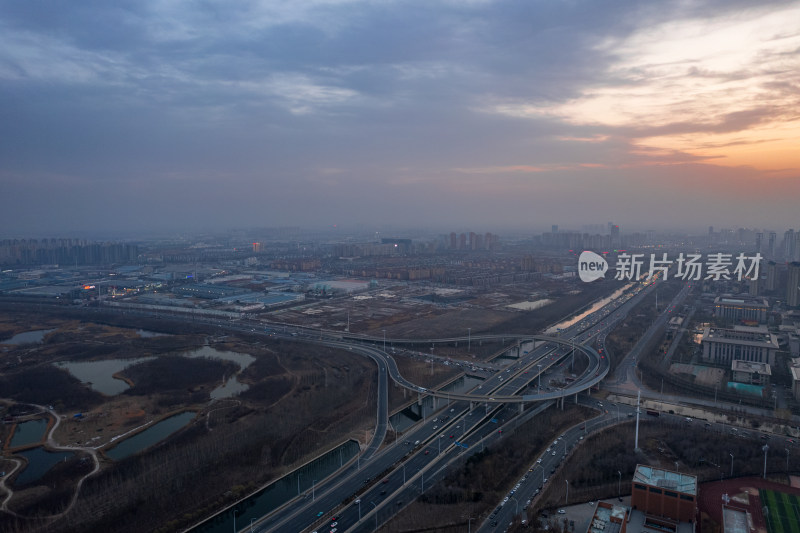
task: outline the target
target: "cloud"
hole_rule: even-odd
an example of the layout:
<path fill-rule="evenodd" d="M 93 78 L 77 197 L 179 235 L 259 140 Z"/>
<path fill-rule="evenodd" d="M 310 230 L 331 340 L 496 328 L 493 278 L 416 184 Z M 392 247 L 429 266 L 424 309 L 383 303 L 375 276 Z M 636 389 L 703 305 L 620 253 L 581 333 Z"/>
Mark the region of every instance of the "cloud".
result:
<path fill-rule="evenodd" d="M 265 216 L 296 221 L 356 217 L 403 221 L 422 209 L 430 223 L 481 218 L 530 223 L 523 207 L 535 201 L 537 218 L 559 217 L 555 203 L 588 195 L 622 210 L 621 197 L 646 204 L 650 216 L 660 208 L 642 187 L 654 174 L 668 181 L 660 198 L 682 197 L 679 188 L 692 186 L 677 175 L 688 172 L 701 183 L 704 174 L 777 178 L 797 175 L 800 90 L 797 80 L 800 35 L 791 24 L 800 13 L 795 2 L 759 3 L 726 0 L 642 2 L 422 2 L 353 0 L 294 2 L 109 2 L 90 0 L 49 9 L 30 2 L 0 4 L 0 137 L 0 170 L 13 186 L 1 201 L 0 224 L 22 231 L 35 222 L 25 211 L 38 213 L 58 229 L 85 198 L 125 198 L 130 205 L 90 203 L 79 222 L 134 224 L 139 220 L 169 224 L 176 212 L 184 220 L 205 221 L 204 206 L 213 205 L 220 224 L 259 221 Z M 792 218 L 783 196 L 775 196 L 778 216 Z M 46 193 L 48 210 L 31 205 Z M 746 199 L 730 195 L 724 201 L 743 206 Z M 769 194 L 792 191 L 783 185 Z"/>

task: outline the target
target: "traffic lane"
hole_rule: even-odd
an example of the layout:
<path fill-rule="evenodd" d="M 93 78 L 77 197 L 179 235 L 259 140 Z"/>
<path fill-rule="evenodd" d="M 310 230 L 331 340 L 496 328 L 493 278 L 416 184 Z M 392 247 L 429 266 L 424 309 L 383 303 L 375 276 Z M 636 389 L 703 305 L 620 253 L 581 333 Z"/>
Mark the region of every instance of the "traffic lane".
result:
<path fill-rule="evenodd" d="M 408 450 L 401 445 L 390 447 L 380 460 L 374 463 L 362 464 L 360 470 L 356 463 L 349 472 L 342 473 L 340 485 L 333 487 L 330 494 L 323 493 L 313 505 L 307 504 L 298 513 L 299 521 L 294 519 L 286 524 L 282 525 L 279 531 L 299 531 L 317 521 L 317 514 L 320 510 L 326 513 L 332 512 L 343 501 L 358 493 L 363 487 L 365 479 L 374 477 L 382 472 L 391 465 L 401 460 L 406 454 Z M 278 517 L 267 524 L 267 530 L 274 526 L 283 517 Z M 300 529 L 296 527 L 300 523 Z"/>
<path fill-rule="evenodd" d="M 433 439 L 425 444 L 419 446 L 409 441 L 401 446 L 409 446 L 413 448 L 407 451 L 401 461 L 391 473 L 386 474 L 378 485 L 374 484 L 374 480 L 370 479 L 371 488 L 361 495 L 353 494 L 354 502 L 337 512 L 341 515 L 340 524 L 356 524 L 358 515 L 358 504 L 355 503 L 355 499 L 360 499 L 362 506 L 365 500 L 374 501 L 382 501 L 387 494 L 391 494 L 403 486 L 403 481 L 416 474 L 439 456 L 440 445 L 446 447 L 441 451 L 445 453 L 453 443 L 456 437 L 455 433 L 449 432 L 450 437 L 435 437 L 435 433 L 431 435 Z M 453 419 L 456 425 L 448 429 L 454 430 L 458 429 L 465 431 L 469 424 L 467 417 L 471 412 L 460 418 Z M 355 492 L 361 491 L 361 487 L 357 487 Z M 456 407 L 451 410 L 457 411 Z"/>

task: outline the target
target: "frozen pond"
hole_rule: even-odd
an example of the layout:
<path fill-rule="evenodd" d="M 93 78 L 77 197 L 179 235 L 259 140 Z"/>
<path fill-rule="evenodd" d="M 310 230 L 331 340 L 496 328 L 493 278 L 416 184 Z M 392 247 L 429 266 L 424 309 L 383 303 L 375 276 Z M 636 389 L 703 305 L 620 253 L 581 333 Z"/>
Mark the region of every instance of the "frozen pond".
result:
<path fill-rule="evenodd" d="M 139 329 L 136 330 L 137 335 L 143 338 L 147 338 L 163 336 L 167 336 L 170 334 L 167 334 Z"/>
<path fill-rule="evenodd" d="M 547 305 L 555 301 L 551 299 L 541 299 L 534 301 L 527 301 L 521 302 L 514 304 L 508 305 L 507 307 L 519 310 L 529 311 L 538 309 Z"/>

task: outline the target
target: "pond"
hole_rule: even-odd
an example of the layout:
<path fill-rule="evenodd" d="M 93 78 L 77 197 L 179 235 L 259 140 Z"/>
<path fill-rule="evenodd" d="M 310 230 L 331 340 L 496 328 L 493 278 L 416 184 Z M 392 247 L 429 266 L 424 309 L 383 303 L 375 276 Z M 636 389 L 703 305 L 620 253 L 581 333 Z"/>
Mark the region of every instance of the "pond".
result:
<path fill-rule="evenodd" d="M 114 378 L 113 374 L 121 371 L 125 368 L 132 365 L 153 359 L 151 356 L 147 358 L 118 359 L 78 362 L 59 362 L 54 364 L 58 367 L 65 369 L 82 382 L 91 384 L 92 389 L 105 395 L 112 396 L 121 393 L 130 387 L 124 380 Z"/>
<path fill-rule="evenodd" d="M 106 452 L 107 456 L 114 460 L 120 460 L 140 452 L 158 443 L 185 426 L 195 417 L 195 412 L 187 411 L 161 421 L 138 433 L 121 441 L 117 445 Z"/>
<path fill-rule="evenodd" d="M 9 446 L 12 448 L 41 442 L 44 436 L 48 423 L 47 419 L 37 419 L 19 423 L 16 427 Z"/>
<path fill-rule="evenodd" d="M 59 362 L 54 364 L 58 367 L 65 369 L 82 382 L 91 384 L 91 388 L 107 396 L 118 395 L 130 387 L 124 380 L 114 378 L 113 375 L 132 365 L 151 360 L 153 356 L 144 358 L 122 359 L 113 359 L 93 361 L 69 362 Z M 231 361 L 239 366 L 239 371 L 227 377 L 224 383 L 220 385 L 210 393 L 212 399 L 226 398 L 240 393 L 248 388 L 247 384 L 240 383 L 237 378 L 238 374 L 255 360 L 253 356 L 242 353 L 217 350 L 210 346 L 205 346 L 195 350 L 180 354 L 188 358 L 206 357 Z"/>
<path fill-rule="evenodd" d="M 248 385 L 239 382 L 237 378 L 239 373 L 255 361 L 254 357 L 248 354 L 228 351 L 221 351 L 209 346 L 204 346 L 196 350 L 183 354 L 189 357 L 207 357 L 225 360 L 236 363 L 240 368 L 238 372 L 228 377 L 224 383 L 213 390 L 210 394 L 211 399 L 218 399 L 230 397 L 238 394 L 248 389 Z"/>
<path fill-rule="evenodd" d="M 28 460 L 28 464 L 22 471 L 13 483 L 16 486 L 27 484 L 38 480 L 60 461 L 66 461 L 74 455 L 74 452 L 61 451 L 55 452 L 46 451 L 42 446 L 16 454 L 24 457 Z"/>
<path fill-rule="evenodd" d="M 37 330 L 20 333 L 4 341 L 0 341 L 0 344 L 20 345 L 25 344 L 32 344 L 41 343 L 45 335 L 56 330 L 54 329 L 45 329 L 43 330 Z"/>

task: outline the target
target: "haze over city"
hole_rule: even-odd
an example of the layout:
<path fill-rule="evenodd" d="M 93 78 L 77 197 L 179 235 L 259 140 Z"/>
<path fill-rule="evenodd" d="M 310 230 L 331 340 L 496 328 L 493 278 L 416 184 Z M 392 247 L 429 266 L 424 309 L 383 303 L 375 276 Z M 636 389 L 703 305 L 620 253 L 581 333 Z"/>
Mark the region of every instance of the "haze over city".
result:
<path fill-rule="evenodd" d="M 322 226 L 364 224 L 544 228 L 614 221 L 630 229 L 748 226 L 781 230 L 795 225 L 800 163 L 797 73 L 800 69 L 800 7 L 797 2 L 724 2 L 395 2 L 317 1 L 280 3 L 158 2 L 3 3 L 0 7 L 0 170 L 3 236 L 97 230 L 142 230 L 284 225 Z"/>

